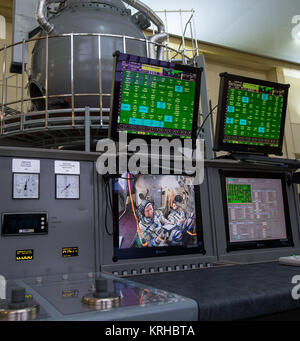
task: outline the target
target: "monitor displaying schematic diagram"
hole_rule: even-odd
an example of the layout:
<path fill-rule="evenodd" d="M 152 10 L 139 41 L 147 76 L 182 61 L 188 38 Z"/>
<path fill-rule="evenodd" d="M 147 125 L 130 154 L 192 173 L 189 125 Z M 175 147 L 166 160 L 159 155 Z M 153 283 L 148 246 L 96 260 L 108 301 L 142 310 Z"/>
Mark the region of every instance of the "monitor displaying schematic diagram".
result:
<path fill-rule="evenodd" d="M 112 98 L 109 135 L 112 139 L 117 140 L 120 132 L 126 132 L 129 139 L 140 137 L 144 139 L 156 137 L 187 139 L 196 139 L 197 129 L 200 92 L 202 69 L 186 65 L 182 65 L 148 58 L 116 52 L 114 62 L 113 94 Z"/>
<path fill-rule="evenodd" d="M 254 154 L 271 154 L 282 155 L 282 150 L 285 124 L 289 85 L 276 83 L 224 73 L 221 75 L 219 97 L 219 101 L 214 146 L 214 150 L 218 151 L 241 152 L 246 152 Z"/>
<path fill-rule="evenodd" d="M 238 172 L 222 172 L 222 182 L 224 210 L 227 242 L 227 250 L 232 251 L 244 249 L 275 247 L 285 247 L 293 245 L 289 213 L 287 205 L 287 201 L 284 175 L 278 175 Z"/>
<path fill-rule="evenodd" d="M 201 214 L 199 195 L 199 188 L 192 185 L 192 178 L 187 176 L 161 175 L 136 175 L 127 173 L 115 179 L 114 186 L 113 204 L 115 221 L 114 222 L 115 229 L 114 244 L 114 254 L 116 259 L 125 259 L 176 255 L 181 254 L 204 253 L 204 249 L 202 233 Z"/>

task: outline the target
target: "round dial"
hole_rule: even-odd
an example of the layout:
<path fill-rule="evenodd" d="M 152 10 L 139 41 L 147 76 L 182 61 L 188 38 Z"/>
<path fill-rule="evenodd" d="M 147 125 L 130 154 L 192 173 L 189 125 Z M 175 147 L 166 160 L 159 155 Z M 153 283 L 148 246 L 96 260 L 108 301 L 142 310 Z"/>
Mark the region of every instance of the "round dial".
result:
<path fill-rule="evenodd" d="M 59 199 L 79 199 L 80 197 L 80 192 L 79 175 L 56 175 L 56 198 Z"/>
<path fill-rule="evenodd" d="M 38 199 L 39 197 L 39 174 L 20 174 L 16 173 L 14 174 L 13 185 L 13 198 L 16 199 Z"/>

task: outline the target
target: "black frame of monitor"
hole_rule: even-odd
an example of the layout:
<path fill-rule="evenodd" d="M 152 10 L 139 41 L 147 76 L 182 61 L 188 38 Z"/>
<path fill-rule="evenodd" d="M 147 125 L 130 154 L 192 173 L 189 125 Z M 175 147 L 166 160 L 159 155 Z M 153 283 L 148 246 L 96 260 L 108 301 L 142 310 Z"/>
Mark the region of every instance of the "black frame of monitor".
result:
<path fill-rule="evenodd" d="M 254 154 L 262 154 L 266 155 L 271 154 L 282 156 L 283 155 L 282 151 L 286 116 L 288 96 L 288 93 L 290 86 L 289 84 L 283 84 L 236 75 L 225 73 L 221 73 L 220 75 L 219 102 L 216 125 L 214 144 L 213 151 L 219 151 L 238 152 Z M 239 80 L 248 83 L 252 83 L 263 86 L 276 88 L 277 89 L 284 89 L 285 91 L 282 113 L 283 113 L 281 123 L 279 143 L 279 147 L 261 146 L 249 145 L 245 144 L 231 143 L 223 143 L 224 135 L 224 123 L 226 119 L 227 107 L 228 80 Z"/>
<path fill-rule="evenodd" d="M 287 190 L 286 188 L 287 184 L 286 173 L 264 173 L 256 171 L 238 171 L 220 170 L 221 182 L 222 199 L 223 203 L 223 209 L 225 222 L 226 238 L 227 246 L 226 250 L 227 252 L 257 249 L 279 248 L 286 247 L 294 247 L 293 237 L 292 233 L 288 202 Z M 251 241 L 239 242 L 230 242 L 230 232 L 228 210 L 227 198 L 226 179 L 227 177 L 240 178 L 252 178 L 275 179 L 280 179 L 282 186 L 282 192 L 285 218 L 287 238 L 283 239 Z"/>
<path fill-rule="evenodd" d="M 192 134 L 191 139 L 187 139 L 193 141 L 193 148 L 195 148 L 195 141 L 197 137 L 198 129 L 198 120 L 200 104 L 200 97 L 201 83 L 203 68 L 194 67 L 187 65 L 176 64 L 171 62 L 157 60 L 145 57 L 128 54 L 121 53 L 120 51 L 116 51 L 113 55 L 114 59 L 113 66 L 113 74 L 112 91 L 111 106 L 109 122 L 109 126 L 108 137 L 117 142 L 119 141 L 118 126 L 118 114 L 120 93 L 121 89 L 120 84 L 122 82 L 116 81 L 116 67 L 120 57 L 126 55 L 130 57 L 147 60 L 147 65 L 167 67 L 168 68 L 173 68 L 176 70 L 194 73 L 197 75 L 194 103 L 193 121 Z M 148 135 L 138 134 L 131 134 L 127 133 L 127 140 L 128 142 L 134 139 L 142 139 L 150 143 L 154 139 L 165 139 L 170 140 L 175 137 L 161 136 Z M 180 137 L 176 137 L 174 138 L 181 139 Z"/>
<path fill-rule="evenodd" d="M 114 247 L 113 258 L 113 262 L 124 259 L 132 259 L 156 257 L 164 257 L 168 256 L 200 254 L 205 256 L 206 252 L 204 242 L 202 213 L 200 195 L 200 185 L 194 185 L 195 203 L 196 225 L 198 247 L 189 248 L 182 246 L 151 247 L 139 248 L 131 248 L 125 249 L 119 248 L 119 216 L 118 195 L 118 191 L 115 190 L 115 184 L 118 179 L 123 177 L 121 174 L 111 177 L 113 182 L 112 185 L 113 196 L 112 201 L 113 227 L 113 243 Z M 136 176 L 155 176 L 150 174 L 145 175 L 143 174 L 136 174 Z M 157 176 L 177 176 L 175 175 L 154 175 Z M 182 174 L 180 175 L 190 177 L 189 175 Z"/>

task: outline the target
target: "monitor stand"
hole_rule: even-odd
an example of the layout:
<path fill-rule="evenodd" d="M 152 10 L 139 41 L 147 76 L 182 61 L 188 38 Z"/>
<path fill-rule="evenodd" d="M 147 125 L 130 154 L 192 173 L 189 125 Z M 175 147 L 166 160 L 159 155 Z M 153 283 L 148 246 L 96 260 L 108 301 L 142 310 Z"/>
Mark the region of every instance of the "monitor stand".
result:
<path fill-rule="evenodd" d="M 260 154 L 240 153 L 231 153 L 226 155 L 215 158 L 218 159 L 233 160 L 245 162 L 250 162 L 262 164 L 275 165 L 281 166 L 285 168 L 299 169 L 300 167 L 300 163 L 298 160 L 294 160 L 279 158 L 272 158 L 265 154 Z"/>

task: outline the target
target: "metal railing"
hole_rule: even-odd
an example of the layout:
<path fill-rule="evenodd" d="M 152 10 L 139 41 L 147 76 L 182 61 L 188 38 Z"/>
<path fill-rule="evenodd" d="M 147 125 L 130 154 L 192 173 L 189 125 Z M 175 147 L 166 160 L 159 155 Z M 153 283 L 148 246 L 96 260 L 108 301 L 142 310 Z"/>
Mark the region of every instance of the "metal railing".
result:
<path fill-rule="evenodd" d="M 176 62 L 187 63 L 193 63 L 194 52 L 191 57 L 187 55 L 185 51 L 179 51 L 174 48 L 163 44 L 153 43 L 147 40 L 123 35 L 92 33 L 72 33 L 65 34 L 45 36 L 22 41 L 11 45 L 5 45 L 0 51 L 0 56 L 3 60 L 3 69 L 2 80 L 0 83 L 2 98 L 0 124 L 0 138 L 25 133 L 30 133 L 40 131 L 63 130 L 73 128 L 84 129 L 84 120 L 86 108 L 79 108 L 75 107 L 75 98 L 83 96 L 93 96 L 98 98 L 99 107 L 95 108 L 89 108 L 90 124 L 90 129 L 107 129 L 108 125 L 108 117 L 110 109 L 104 106 L 103 99 L 111 96 L 111 93 L 103 93 L 102 64 L 102 48 L 101 44 L 103 38 L 116 39 L 121 39 L 124 53 L 127 51 L 127 45 L 129 41 L 138 41 L 145 44 L 147 56 L 149 56 L 149 44 L 155 44 L 156 47 L 162 46 L 164 50 L 164 58 L 168 61 L 173 61 L 173 55 L 176 59 Z M 74 37 L 94 37 L 97 39 L 98 63 L 98 74 L 99 88 L 97 92 L 91 93 L 81 93 L 75 92 L 74 84 L 76 75 L 74 73 Z M 49 95 L 49 40 L 61 38 L 69 39 L 70 49 L 70 75 L 71 93 L 65 94 L 61 94 Z M 30 97 L 28 89 L 30 71 L 26 69 L 25 56 L 25 49 L 29 51 L 28 44 L 34 44 L 40 40 L 45 40 L 45 73 L 44 96 Z M 10 49 L 18 45 L 22 45 L 22 73 L 19 75 L 8 75 L 8 64 L 10 61 L 7 55 L 12 55 Z M 63 98 L 67 97 L 71 98 L 70 109 L 54 109 L 49 108 L 49 100 Z M 43 100 L 45 103 L 45 110 L 41 111 L 33 110 L 31 103 L 38 100 Z M 15 77 L 15 83 L 11 84 L 8 82 Z M 14 93 L 16 98 L 12 98 Z M 66 68 L 69 67 L 67 63 Z"/>
<path fill-rule="evenodd" d="M 195 9 L 187 10 L 180 9 L 178 10 L 171 10 L 163 9 L 165 10 L 155 11 L 155 12 L 162 15 L 162 19 L 166 28 L 166 32 L 170 32 L 169 27 L 169 22 L 180 22 L 180 31 L 181 41 L 180 45 L 178 49 L 178 54 L 184 55 L 187 53 L 192 53 L 193 57 L 199 56 L 199 50 L 197 36 L 195 18 Z M 186 39 L 187 34 L 191 42 L 192 48 L 187 48 Z M 170 36 L 169 35 L 166 42 L 164 43 L 167 48 L 170 46 Z M 155 29 L 154 25 L 152 23 L 151 28 L 154 34 Z M 171 14 L 172 16 L 176 15 L 176 21 L 174 17 L 170 19 Z M 188 15 L 188 17 L 184 18 L 184 15 Z"/>

